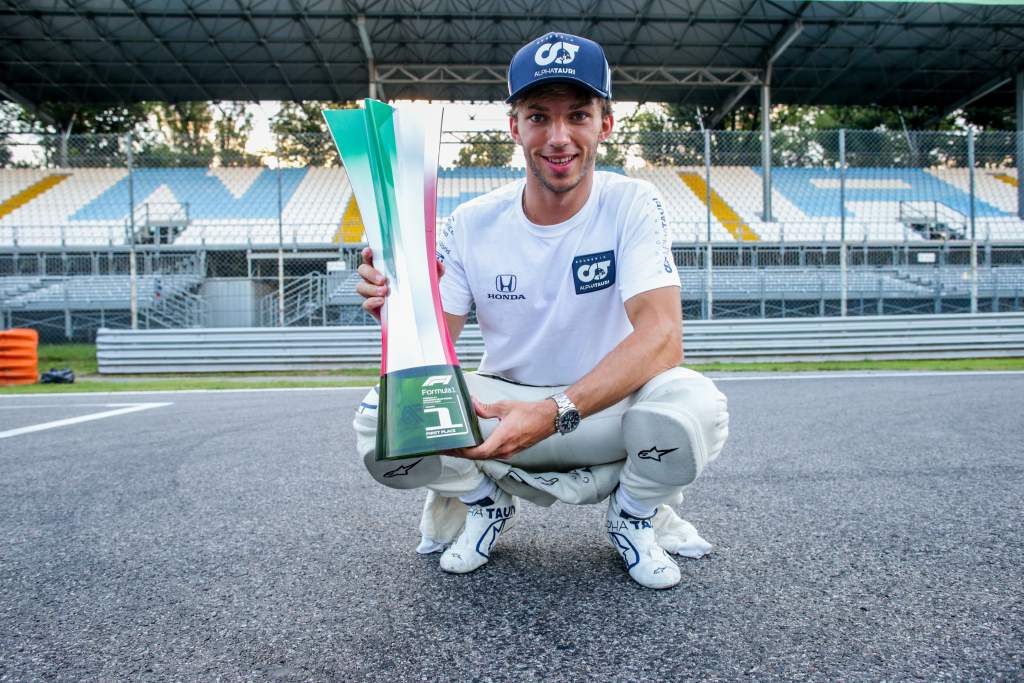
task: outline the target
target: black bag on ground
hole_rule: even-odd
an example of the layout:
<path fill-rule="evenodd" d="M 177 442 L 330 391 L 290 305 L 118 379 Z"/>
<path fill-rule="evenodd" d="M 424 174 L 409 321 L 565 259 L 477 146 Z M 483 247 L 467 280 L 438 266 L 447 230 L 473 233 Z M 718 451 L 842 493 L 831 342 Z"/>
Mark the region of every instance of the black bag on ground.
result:
<path fill-rule="evenodd" d="M 51 369 L 41 374 L 39 382 L 42 384 L 72 384 L 75 380 L 74 372 L 68 368 L 62 369 Z"/>

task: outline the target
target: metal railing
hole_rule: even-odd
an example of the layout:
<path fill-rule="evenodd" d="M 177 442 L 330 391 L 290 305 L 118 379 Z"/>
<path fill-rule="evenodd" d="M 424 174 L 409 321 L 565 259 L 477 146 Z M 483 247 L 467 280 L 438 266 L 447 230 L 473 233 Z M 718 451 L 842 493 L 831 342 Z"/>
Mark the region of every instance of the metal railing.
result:
<path fill-rule="evenodd" d="M 1024 186 L 1019 182 L 1024 133 L 995 131 L 777 130 L 766 141 L 759 130 L 630 131 L 626 125 L 600 149 L 601 166 L 646 179 L 662 193 L 678 266 L 701 269 L 701 281 L 682 291 L 688 319 L 735 315 L 862 315 L 873 312 L 1001 310 L 1020 307 L 1020 286 L 993 266 L 1024 265 Z M 204 278 L 245 280 L 249 287 L 236 289 L 238 315 L 229 315 L 220 304 L 210 306 L 204 325 L 242 324 L 272 326 L 353 324 L 364 317 L 323 283 L 327 261 L 342 259 L 356 266 L 359 245 L 344 241 L 344 229 L 358 223 L 341 170 L 328 182 L 322 170 L 339 162 L 328 135 L 312 133 L 278 141 L 266 156 L 233 159 L 147 148 L 147 136 L 14 136 L 3 142 L 16 152 L 4 173 L 18 175 L 24 207 L 51 207 L 64 222 L 46 222 L 48 214 L 17 209 L 0 216 L 0 277 L 32 274 L 63 277 L 121 271 L 131 278 L 133 292 L 144 274 L 169 271 L 147 261 L 169 251 L 192 250 Z M 483 193 L 524 174 L 522 155 L 505 133 L 445 131 L 442 146 L 440 218 L 468 196 Z M 936 269 L 968 277 L 955 285 L 936 273 L 930 292 L 900 303 L 898 278 L 877 277 L 876 297 L 866 298 L 856 270 L 885 248 L 908 255 L 929 251 Z M 811 289 L 771 300 L 767 287 L 751 291 L 747 300 L 719 296 L 717 271 L 735 267 L 767 268 L 779 265 L 836 269 L 840 278 L 833 288 L 831 274 L 822 273 Z M 33 324 L 32 316 L 0 299 L 0 312 L 9 324 Z M 138 327 L 145 305 L 134 294 L 127 310 L 108 311 Z M 95 333 L 91 322 L 78 326 L 74 307 L 69 307 L 63 329 L 78 339 L 80 328 Z M 330 189 L 330 212 L 307 211 L 307 205 Z M 732 263 L 736 254 L 758 254 L 758 263 Z M 1001 283 L 994 291 L 985 284 L 992 279 Z M 315 183 L 307 169 L 320 168 Z M 999 252 L 1017 254 L 999 262 Z"/>
<path fill-rule="evenodd" d="M 933 358 L 1020 356 L 1024 351 L 1024 314 L 959 315 L 711 321 L 694 321 L 683 324 L 684 350 L 688 362 L 771 360 Z M 171 330 L 100 330 L 97 342 L 99 369 L 102 374 L 323 370 L 351 366 L 370 366 L 380 364 L 380 328 L 368 326 L 327 328 L 209 329 L 186 332 Z M 484 348 L 478 325 L 466 326 L 455 347 L 461 362 L 471 367 L 480 362 Z"/>

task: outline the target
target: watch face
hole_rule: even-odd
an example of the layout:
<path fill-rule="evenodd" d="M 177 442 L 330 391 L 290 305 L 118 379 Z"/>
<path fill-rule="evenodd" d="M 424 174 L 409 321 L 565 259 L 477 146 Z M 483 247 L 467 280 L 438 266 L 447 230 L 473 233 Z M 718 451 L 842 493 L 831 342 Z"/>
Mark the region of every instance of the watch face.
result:
<path fill-rule="evenodd" d="M 580 422 L 580 417 L 578 411 L 570 410 L 560 416 L 559 421 L 559 432 L 564 434 L 572 431 L 576 429 Z"/>

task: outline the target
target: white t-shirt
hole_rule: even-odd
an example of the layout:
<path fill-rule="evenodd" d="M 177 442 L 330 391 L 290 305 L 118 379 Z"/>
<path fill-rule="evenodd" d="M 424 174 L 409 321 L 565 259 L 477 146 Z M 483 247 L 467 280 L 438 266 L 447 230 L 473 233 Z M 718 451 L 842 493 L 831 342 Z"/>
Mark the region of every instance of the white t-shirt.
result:
<path fill-rule="evenodd" d="M 558 225 L 540 226 L 529 221 L 522 210 L 523 179 L 462 204 L 453 212 L 438 242 L 438 255 L 447 269 L 440 286 L 443 310 L 454 315 L 466 315 L 474 302 L 486 350 L 479 370 L 530 385 L 569 385 L 580 379 L 632 331 L 623 303 L 635 295 L 656 288 L 680 285 L 671 254 L 663 201 L 651 183 L 608 172 L 595 172 L 591 196 L 578 214 Z"/>

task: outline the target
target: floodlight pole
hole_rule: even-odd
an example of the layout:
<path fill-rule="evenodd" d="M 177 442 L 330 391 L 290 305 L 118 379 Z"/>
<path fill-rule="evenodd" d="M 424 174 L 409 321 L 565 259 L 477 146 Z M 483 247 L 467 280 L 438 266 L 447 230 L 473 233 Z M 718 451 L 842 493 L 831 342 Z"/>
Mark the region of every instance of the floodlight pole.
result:
<path fill-rule="evenodd" d="M 705 291 L 706 301 L 706 319 L 711 320 L 713 316 L 713 281 L 712 262 L 713 258 L 711 210 L 712 202 L 711 179 L 711 130 L 704 129 L 704 149 L 706 192 L 705 202 L 706 206 L 706 279 Z"/>
<path fill-rule="evenodd" d="M 771 176 L 772 157 L 771 150 L 771 123 L 770 119 L 772 66 L 770 62 L 765 69 L 763 82 L 761 88 L 762 153 L 763 185 L 763 221 L 772 223 Z"/>
<path fill-rule="evenodd" d="M 845 129 L 840 129 L 839 136 L 840 211 L 840 254 L 841 290 L 840 313 L 843 318 L 847 315 L 848 288 L 846 229 L 845 189 L 846 185 L 846 142 Z"/>
<path fill-rule="evenodd" d="M 131 329 L 138 330 L 138 297 L 136 251 L 136 237 L 134 191 L 134 162 L 131 133 L 126 133 L 123 139 L 126 149 L 126 158 L 128 170 L 129 208 L 129 260 L 130 282 L 130 317 Z"/>
<path fill-rule="evenodd" d="M 277 200 L 278 234 L 279 239 L 278 250 L 278 326 L 281 327 L 285 326 L 285 310 L 284 279 L 283 266 L 284 262 L 283 255 L 283 216 L 282 193 L 282 170 L 280 157 L 278 157 L 276 174 L 277 180 Z M 280 144 L 278 148 L 280 151 Z"/>
<path fill-rule="evenodd" d="M 1024 167 L 1024 71 L 1016 74 L 1015 81 L 1016 86 L 1015 93 L 1015 118 L 1016 122 L 1015 133 L 1015 140 L 1017 180 L 1018 217 L 1024 220 L 1024 172 L 1021 171 Z"/>
<path fill-rule="evenodd" d="M 971 285 L 970 306 L 971 314 L 978 313 L 978 282 L 977 259 L 975 188 L 975 130 L 972 125 L 968 130 L 968 161 L 969 179 L 970 235 L 971 242 L 970 249 L 970 259 Z"/>

